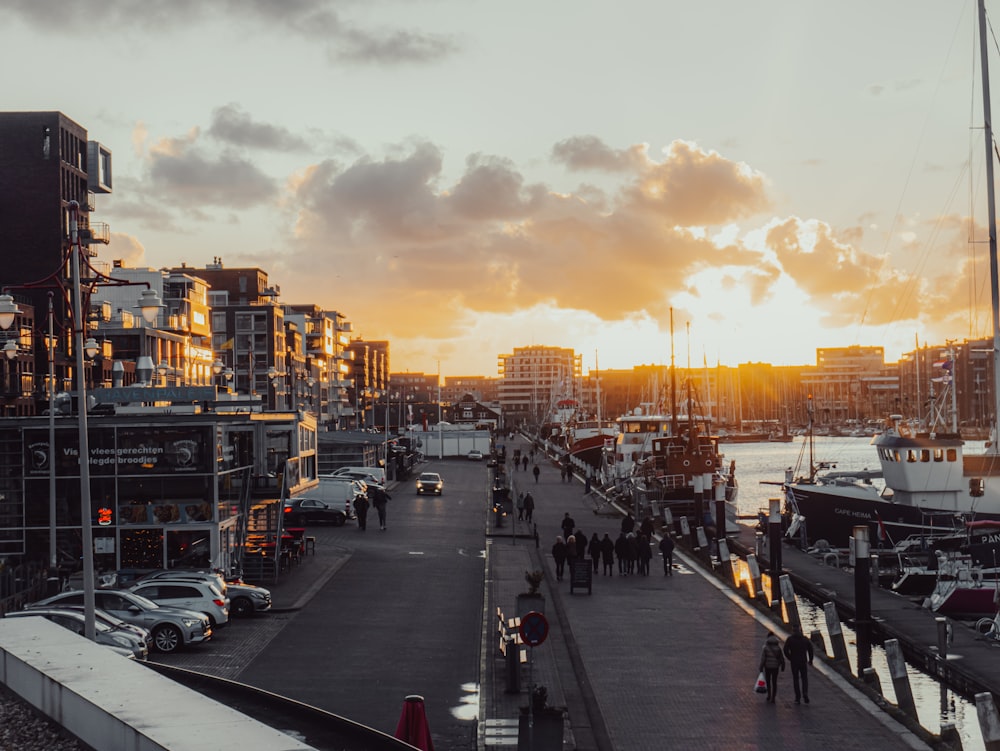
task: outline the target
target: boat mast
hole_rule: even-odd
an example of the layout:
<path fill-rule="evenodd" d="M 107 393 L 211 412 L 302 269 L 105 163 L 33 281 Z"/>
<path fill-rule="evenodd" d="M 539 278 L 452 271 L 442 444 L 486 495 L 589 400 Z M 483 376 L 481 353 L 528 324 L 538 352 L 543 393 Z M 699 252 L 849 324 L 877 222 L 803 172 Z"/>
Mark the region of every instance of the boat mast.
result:
<path fill-rule="evenodd" d="M 671 306 L 670 311 L 670 336 L 671 358 L 670 370 L 671 382 L 671 435 L 678 435 L 677 411 L 676 388 L 675 358 L 674 341 L 674 332 L 673 309 Z"/>
<path fill-rule="evenodd" d="M 1000 300 L 998 296 L 998 268 L 993 165 L 993 139 L 991 123 L 991 114 L 985 0 L 979 0 L 978 6 L 983 98 L 984 131 L 986 155 L 986 169 L 987 205 L 990 258 L 993 336 L 994 411 L 993 416 L 994 431 L 1000 416 Z M 1000 452 L 997 446 L 997 441 L 993 439 L 988 451 L 995 454 Z"/>

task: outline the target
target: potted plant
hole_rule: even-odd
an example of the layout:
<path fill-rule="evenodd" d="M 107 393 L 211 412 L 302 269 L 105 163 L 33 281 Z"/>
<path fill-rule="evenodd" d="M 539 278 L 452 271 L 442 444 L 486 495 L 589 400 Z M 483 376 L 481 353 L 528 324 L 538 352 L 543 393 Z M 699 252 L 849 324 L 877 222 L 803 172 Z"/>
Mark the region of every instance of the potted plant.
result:
<path fill-rule="evenodd" d="M 517 595 L 517 615 L 521 617 L 530 612 L 544 612 L 544 606 L 545 600 L 543 595 L 539 591 L 540 585 L 544 578 L 544 572 L 540 570 L 525 571 L 525 580 L 529 588 L 527 592 L 523 592 Z"/>

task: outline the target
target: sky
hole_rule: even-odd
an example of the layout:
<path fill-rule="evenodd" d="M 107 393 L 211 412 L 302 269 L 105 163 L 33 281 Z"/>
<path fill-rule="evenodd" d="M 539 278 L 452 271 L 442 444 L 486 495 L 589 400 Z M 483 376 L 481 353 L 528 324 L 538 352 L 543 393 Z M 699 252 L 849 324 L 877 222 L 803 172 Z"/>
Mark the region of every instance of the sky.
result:
<path fill-rule="evenodd" d="M 313 303 L 344 314 L 361 338 L 391 341 L 391 371 L 496 376 L 497 356 L 531 344 L 574 348 L 587 371 L 657 363 L 737 365 L 744 362 L 814 365 L 817 347 L 884 346 L 888 363 L 915 346 L 991 335 L 982 122 L 974 0 L 787 1 L 509 0 L 7 0 L 0 5 L 0 89 L 6 111 L 60 110 L 113 152 L 113 194 L 98 197 L 95 221 L 109 222 L 113 237 L 98 258 L 139 267 L 205 266 L 218 257 L 226 268 L 260 267 L 281 290 L 281 303 Z M 991 30 L 991 66 L 1000 74 Z"/>

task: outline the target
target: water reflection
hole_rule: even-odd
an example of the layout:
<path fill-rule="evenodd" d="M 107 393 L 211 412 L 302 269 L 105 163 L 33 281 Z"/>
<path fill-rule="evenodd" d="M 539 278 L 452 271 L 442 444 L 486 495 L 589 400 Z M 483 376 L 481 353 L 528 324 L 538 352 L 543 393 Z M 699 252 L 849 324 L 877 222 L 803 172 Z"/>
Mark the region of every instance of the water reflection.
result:
<path fill-rule="evenodd" d="M 460 696 L 458 706 L 450 708 L 450 712 L 455 719 L 466 721 L 472 721 L 477 719 L 479 711 L 479 705 L 480 699 L 479 692 L 480 688 L 478 683 L 464 683 L 460 688 L 462 695 Z"/>

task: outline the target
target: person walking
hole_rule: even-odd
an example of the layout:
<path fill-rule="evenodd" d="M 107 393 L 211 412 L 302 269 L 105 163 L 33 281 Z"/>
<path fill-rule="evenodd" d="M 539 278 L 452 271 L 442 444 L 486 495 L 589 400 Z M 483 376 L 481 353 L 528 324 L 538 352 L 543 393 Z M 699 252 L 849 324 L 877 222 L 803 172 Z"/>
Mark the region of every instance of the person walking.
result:
<path fill-rule="evenodd" d="M 793 634 L 785 641 L 783 653 L 790 663 L 796 705 L 800 703 L 800 699 L 809 705 L 808 680 L 808 666 L 813 665 L 814 651 L 812 643 L 802 632 L 801 626 L 796 625 L 793 630 Z"/>
<path fill-rule="evenodd" d="M 381 531 L 386 531 L 386 520 L 387 502 L 392 498 L 387 492 L 377 485 L 370 485 L 368 492 L 373 495 L 372 504 L 375 508 L 377 513 Z"/>
<path fill-rule="evenodd" d="M 577 550 L 577 555 L 578 559 L 582 560 L 586 558 L 588 546 L 588 541 L 582 530 L 578 529 L 574 533 L 574 537 L 576 538 Z"/>
<path fill-rule="evenodd" d="M 616 540 L 614 544 L 614 550 L 618 563 L 618 570 L 619 576 L 627 575 L 626 565 L 627 545 L 625 532 L 621 532 Z"/>
<path fill-rule="evenodd" d="M 636 570 L 636 562 L 638 554 L 638 548 L 635 533 L 631 532 L 625 535 L 625 547 L 626 569 L 627 574 L 634 574 Z"/>
<path fill-rule="evenodd" d="M 588 553 L 592 559 L 593 573 L 596 574 L 599 572 L 599 568 L 601 556 L 601 541 L 596 532 L 592 536 L 588 548 Z"/>
<path fill-rule="evenodd" d="M 613 576 L 613 570 L 615 545 L 606 532 L 601 542 L 601 556 L 603 564 L 603 571 L 604 575 L 609 575 Z"/>
<path fill-rule="evenodd" d="M 570 565 L 571 573 L 574 561 L 578 558 L 578 550 L 575 537 L 573 535 L 569 535 L 566 539 L 566 557 Z"/>
<path fill-rule="evenodd" d="M 561 526 L 564 538 L 567 538 L 572 535 L 575 528 L 575 520 L 570 516 L 569 512 L 565 512 L 564 517 L 561 522 Z"/>
<path fill-rule="evenodd" d="M 370 504 L 368 498 L 364 495 L 358 495 L 354 501 L 354 508 L 358 524 L 359 531 L 365 531 L 366 529 L 367 514 L 369 509 Z"/>
<path fill-rule="evenodd" d="M 529 460 L 526 454 L 522 457 L 522 461 L 523 471 L 526 471 L 527 469 L 528 464 Z"/>
<path fill-rule="evenodd" d="M 552 555 L 555 562 L 557 580 L 563 580 L 565 563 L 567 555 L 567 546 L 562 536 L 557 536 L 551 550 Z"/>
<path fill-rule="evenodd" d="M 644 534 L 640 533 L 637 539 L 638 567 L 638 573 L 644 576 L 649 576 L 650 562 L 652 555 L 649 539 Z"/>
<path fill-rule="evenodd" d="M 646 536 L 647 540 L 652 540 L 654 531 L 654 523 L 651 515 L 647 514 L 644 518 L 640 526 L 639 531 Z"/>
<path fill-rule="evenodd" d="M 635 528 L 635 520 L 630 511 L 626 517 L 622 519 L 621 526 L 621 532 L 626 535 L 633 532 Z"/>
<path fill-rule="evenodd" d="M 659 544 L 659 548 L 663 558 L 664 576 L 672 576 L 673 564 L 673 554 L 675 543 L 669 535 L 665 533 Z"/>
<path fill-rule="evenodd" d="M 777 687 L 778 672 L 785 670 L 785 658 L 779 640 L 773 633 L 769 632 L 762 649 L 759 664 L 759 670 L 764 671 L 767 690 L 767 702 L 775 703 Z"/>
<path fill-rule="evenodd" d="M 524 495 L 524 507 L 525 521 L 532 522 L 533 511 L 535 507 L 535 502 L 530 492 Z"/>
<path fill-rule="evenodd" d="M 539 466 L 536 464 L 533 468 L 534 469 L 532 471 L 537 485 L 540 473 L 540 471 Z"/>
<path fill-rule="evenodd" d="M 517 498 L 516 504 L 518 515 L 518 520 L 523 520 L 524 516 L 524 493 L 519 492 Z"/>

